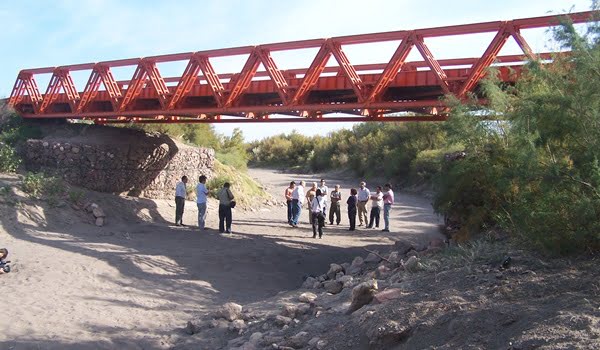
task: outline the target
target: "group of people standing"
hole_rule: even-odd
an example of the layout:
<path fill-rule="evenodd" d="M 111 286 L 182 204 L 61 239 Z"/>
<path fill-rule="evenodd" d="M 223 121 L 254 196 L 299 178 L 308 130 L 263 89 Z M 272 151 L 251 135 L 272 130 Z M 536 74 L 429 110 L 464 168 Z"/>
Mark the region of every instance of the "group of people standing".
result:
<path fill-rule="evenodd" d="M 297 227 L 304 203 L 306 202 L 309 213 L 309 221 L 313 228 L 313 238 L 317 237 L 322 238 L 328 206 L 329 208 L 329 224 L 333 225 L 335 220 L 337 226 L 341 223 L 341 211 L 342 193 L 339 185 L 334 186 L 334 190 L 330 192 L 325 180 L 321 178 L 319 187 L 316 182 L 305 192 L 305 181 L 300 181 L 298 185 L 294 180 L 285 190 L 285 195 L 287 206 L 287 221 L 290 226 Z M 358 213 L 359 225 L 368 228 L 379 228 L 381 211 L 383 210 L 384 222 L 385 226 L 382 232 L 389 232 L 389 219 L 391 208 L 394 202 L 394 194 L 390 184 L 386 184 L 382 187 L 378 186 L 375 192 L 371 192 L 366 186 L 366 182 L 361 182 L 358 190 L 353 187 L 350 191 L 350 195 L 346 201 L 350 226 L 349 230 L 354 231 L 356 227 L 356 217 Z M 370 217 L 367 217 L 367 208 L 370 199 L 372 203 Z"/>
<path fill-rule="evenodd" d="M 219 215 L 219 233 L 231 233 L 232 219 L 232 210 L 235 206 L 235 198 L 230 188 L 231 186 L 229 182 L 225 182 L 222 187 L 217 193 L 217 198 L 219 202 L 218 217 Z M 209 190 L 206 185 L 207 177 L 204 175 L 200 175 L 196 189 L 196 198 L 198 210 L 198 225 L 201 230 L 206 230 L 207 202 Z M 176 206 L 175 226 L 185 226 L 183 223 L 183 216 L 185 203 L 185 199 L 187 195 L 187 189 L 186 187 L 188 180 L 187 176 L 183 176 L 176 186 L 175 202 Z"/>

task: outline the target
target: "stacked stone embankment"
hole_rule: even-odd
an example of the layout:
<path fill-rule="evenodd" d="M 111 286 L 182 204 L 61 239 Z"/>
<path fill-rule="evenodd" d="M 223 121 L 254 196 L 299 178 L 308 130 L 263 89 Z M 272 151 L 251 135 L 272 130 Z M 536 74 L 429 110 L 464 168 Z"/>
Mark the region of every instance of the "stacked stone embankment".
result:
<path fill-rule="evenodd" d="M 37 172 L 41 171 L 62 177 L 69 183 L 96 191 L 125 194 L 150 198 L 172 198 L 176 184 L 183 175 L 187 175 L 192 185 L 201 174 L 211 177 L 214 164 L 214 150 L 183 145 L 162 134 L 151 134 L 136 130 L 103 127 L 96 127 L 84 134 L 74 135 L 51 135 L 39 140 L 28 140 L 22 150 L 27 170 Z"/>

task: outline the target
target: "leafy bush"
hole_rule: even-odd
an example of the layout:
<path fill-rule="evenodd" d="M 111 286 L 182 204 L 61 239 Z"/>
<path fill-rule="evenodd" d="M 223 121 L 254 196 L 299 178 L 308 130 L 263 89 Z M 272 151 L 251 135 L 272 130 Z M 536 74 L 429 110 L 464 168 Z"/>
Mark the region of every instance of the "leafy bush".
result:
<path fill-rule="evenodd" d="M 82 202 L 85 196 L 85 192 L 83 190 L 77 189 L 72 189 L 68 191 L 68 195 L 70 202 L 77 204 Z"/>
<path fill-rule="evenodd" d="M 39 197 L 44 192 L 44 188 L 46 178 L 43 173 L 27 173 L 23 180 L 23 190 L 30 195 L 34 197 Z"/>
<path fill-rule="evenodd" d="M 27 173 L 23 180 L 23 190 L 34 198 L 43 198 L 48 200 L 52 203 L 56 203 L 59 199 L 65 195 L 67 188 L 63 180 L 57 177 L 48 176 L 43 173 Z"/>
<path fill-rule="evenodd" d="M 15 172 L 20 164 L 21 160 L 18 156 L 14 148 L 6 144 L 0 142 L 0 172 Z"/>
<path fill-rule="evenodd" d="M 457 238 L 468 238 L 486 226 L 499 225 L 540 250 L 552 254 L 567 254 L 600 250 L 600 122 L 600 26 L 593 24 L 585 35 L 580 35 L 571 24 L 567 24 L 556 31 L 556 37 L 563 46 L 573 51 L 569 56 L 557 57 L 549 67 L 532 61 L 514 88 L 507 88 L 497 83 L 493 74 L 481 85 L 489 104 L 484 108 L 473 101 L 469 104 L 456 104 L 448 124 L 448 141 L 465 145 L 468 156 L 464 159 L 446 164 L 438 178 L 438 191 L 435 201 L 435 209 L 451 220 L 462 223 Z"/>

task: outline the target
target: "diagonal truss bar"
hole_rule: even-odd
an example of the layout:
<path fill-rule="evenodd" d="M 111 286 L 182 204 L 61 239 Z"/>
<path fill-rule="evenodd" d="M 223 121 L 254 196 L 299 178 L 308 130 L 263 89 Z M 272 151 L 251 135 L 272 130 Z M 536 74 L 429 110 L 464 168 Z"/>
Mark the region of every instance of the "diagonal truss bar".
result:
<path fill-rule="evenodd" d="M 80 99 L 80 97 L 76 87 L 70 74 L 69 71 L 64 70 L 59 73 L 59 78 L 64 91 L 67 96 L 70 106 L 72 111 L 76 110 L 76 107 Z"/>
<path fill-rule="evenodd" d="M 526 55 L 531 59 L 535 58 L 533 52 L 525 40 L 520 33 L 519 29 L 514 26 L 513 22 L 504 22 L 496 35 L 480 59 L 472 67 L 468 78 L 458 92 L 458 96 L 461 97 L 474 88 L 477 83 L 485 76 L 486 70 L 497 58 L 498 54 L 509 38 L 511 36 L 513 36 Z"/>
<path fill-rule="evenodd" d="M 519 46 L 523 51 L 528 58 L 532 60 L 534 60 L 537 58 L 535 54 L 525 39 L 522 35 L 519 29 L 514 26 L 511 26 L 510 30 L 511 34 Z"/>
<path fill-rule="evenodd" d="M 192 89 L 193 85 L 197 80 L 198 75 L 200 71 L 200 67 L 196 59 L 193 56 L 188 63 L 180 80 L 179 81 L 177 86 L 167 105 L 167 109 L 174 109 L 183 97 L 185 97 L 189 92 Z"/>
<path fill-rule="evenodd" d="M 208 56 L 202 55 L 195 55 L 197 62 L 199 65 L 208 84 L 219 107 L 223 105 L 225 97 L 225 89 L 212 65 L 209 60 Z"/>
<path fill-rule="evenodd" d="M 15 106 L 22 101 L 23 98 L 26 90 L 25 81 L 19 76 L 18 76 L 15 82 L 15 84 L 11 93 L 8 104 L 11 106 Z"/>
<path fill-rule="evenodd" d="M 264 67 L 274 84 L 281 99 L 283 104 L 287 104 L 289 91 L 289 86 L 281 70 L 280 71 L 272 58 L 269 50 L 259 47 L 256 51 Z"/>
<path fill-rule="evenodd" d="M 450 89 L 448 83 L 448 78 L 445 72 L 441 67 L 438 61 L 434 57 L 429 48 L 425 45 L 423 37 L 419 36 L 416 36 L 415 44 L 418 50 L 421 54 L 428 65 L 434 73 L 442 89 L 445 94 L 450 94 Z"/>
<path fill-rule="evenodd" d="M 346 76 L 349 80 L 357 97 L 359 102 L 363 102 L 365 98 L 365 85 L 355 69 L 351 64 L 347 56 L 343 51 L 340 43 L 336 42 L 332 40 L 328 40 L 328 45 L 331 52 L 337 61 L 340 67 Z"/>
<path fill-rule="evenodd" d="M 242 70 L 233 82 L 229 82 L 234 84 L 224 104 L 225 108 L 233 106 L 238 99 L 250 85 L 252 79 L 256 73 L 257 70 L 260 63 L 260 60 L 257 53 L 255 48 L 250 54 Z"/>
<path fill-rule="evenodd" d="M 301 104 L 305 102 L 308 92 L 313 88 L 324 69 L 332 53 L 327 42 L 325 42 L 319 50 L 310 66 L 307 70 L 303 79 L 290 102 L 291 105 Z"/>
<path fill-rule="evenodd" d="M 379 100 L 387 88 L 394 79 L 405 63 L 408 56 L 414 45 L 414 33 L 412 32 L 404 37 L 381 74 L 377 82 L 373 87 L 367 99 L 368 104 Z"/>
<path fill-rule="evenodd" d="M 144 59 L 140 63 L 144 68 L 152 85 L 158 94 L 161 105 L 164 108 L 167 102 L 170 93 L 168 88 L 157 67 L 155 62 Z"/>
<path fill-rule="evenodd" d="M 76 109 L 76 113 L 81 113 L 85 108 L 90 101 L 95 97 L 99 89 L 100 85 L 102 81 L 99 72 L 94 68 L 91 73 L 90 77 L 85 87 L 78 105 Z"/>

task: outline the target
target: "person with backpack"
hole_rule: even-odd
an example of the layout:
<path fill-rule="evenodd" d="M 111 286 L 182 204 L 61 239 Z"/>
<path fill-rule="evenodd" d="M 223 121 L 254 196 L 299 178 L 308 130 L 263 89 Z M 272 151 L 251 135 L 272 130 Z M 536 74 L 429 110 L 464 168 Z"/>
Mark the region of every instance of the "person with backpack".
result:
<path fill-rule="evenodd" d="M 235 205 L 234 196 L 231 191 L 229 182 L 225 182 L 222 189 L 218 192 L 217 197 L 219 200 L 219 233 L 231 233 L 232 217 L 232 209 Z"/>

